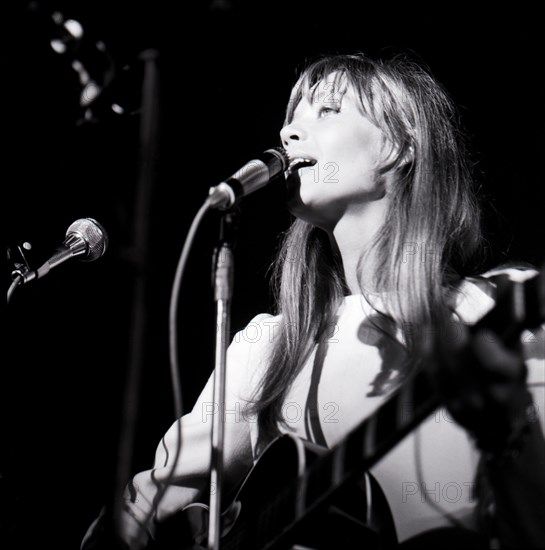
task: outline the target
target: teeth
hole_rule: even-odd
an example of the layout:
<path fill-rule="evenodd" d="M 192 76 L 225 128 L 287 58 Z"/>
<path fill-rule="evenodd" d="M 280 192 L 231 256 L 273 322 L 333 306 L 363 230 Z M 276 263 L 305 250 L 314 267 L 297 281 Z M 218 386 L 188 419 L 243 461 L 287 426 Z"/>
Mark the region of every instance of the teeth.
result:
<path fill-rule="evenodd" d="M 302 168 L 315 165 L 317 161 L 313 159 L 300 157 L 291 159 L 287 170 L 288 174 L 292 173 L 296 170 Z"/>

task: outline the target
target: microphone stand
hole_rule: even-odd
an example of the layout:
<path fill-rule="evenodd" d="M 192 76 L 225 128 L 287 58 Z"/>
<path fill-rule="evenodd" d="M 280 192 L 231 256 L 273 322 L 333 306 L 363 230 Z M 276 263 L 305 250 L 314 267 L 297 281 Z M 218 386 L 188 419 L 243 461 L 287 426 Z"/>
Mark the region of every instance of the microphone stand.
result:
<path fill-rule="evenodd" d="M 239 210 L 229 210 L 224 212 L 220 222 L 220 232 L 219 241 L 214 252 L 212 281 L 214 289 L 214 299 L 216 303 L 216 322 L 217 330 L 216 334 L 213 400 L 216 412 L 213 416 L 211 443 L 211 464 L 208 539 L 208 550 L 219 550 L 219 544 L 221 525 L 221 508 L 223 473 L 224 426 L 226 353 L 229 340 L 230 324 L 230 310 L 233 292 L 234 274 L 234 256 L 233 251 Z"/>

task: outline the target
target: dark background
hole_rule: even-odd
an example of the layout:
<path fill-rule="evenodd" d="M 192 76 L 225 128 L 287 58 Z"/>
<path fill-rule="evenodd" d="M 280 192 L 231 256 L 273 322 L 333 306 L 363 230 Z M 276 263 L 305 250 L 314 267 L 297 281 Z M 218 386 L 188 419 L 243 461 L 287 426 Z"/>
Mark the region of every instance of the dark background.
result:
<path fill-rule="evenodd" d="M 77 2 L 21 2 L 12 12 L 5 8 L 5 31 L 2 42 L 2 100 L 4 127 L 3 191 L 5 245 L 13 255 L 25 240 L 33 244 L 29 259 L 35 268 L 61 243 L 68 226 L 79 217 L 94 217 L 106 227 L 111 242 L 105 256 L 94 263 L 68 262 L 44 278 L 17 290 L 6 314 L 1 375 L 0 522 L 3 548 L 41 547 L 51 542 L 56 548 L 75 548 L 112 489 L 134 311 L 133 289 L 137 273 L 146 282 L 145 337 L 137 341 L 143 369 L 136 440 L 131 471 L 149 468 L 158 440 L 173 420 L 168 361 L 168 307 L 174 271 L 189 225 L 210 188 L 266 148 L 278 145 L 284 109 L 298 67 L 316 54 L 361 50 L 373 55 L 408 51 L 428 65 L 459 105 L 473 149 L 485 205 L 492 259 L 543 263 L 543 164 L 545 108 L 542 78 L 543 44 L 537 30 L 538 12 L 519 4 L 492 10 L 454 4 L 441 9 L 389 4 L 378 7 L 355 2 L 317 2 L 307 3 L 226 1 L 173 3 L 88 0 Z M 232 316 L 233 331 L 241 328 L 257 313 L 271 309 L 266 272 L 282 231 L 290 224 L 280 187 L 270 186 L 244 200 L 236 254 L 236 282 Z M 191 257 L 180 300 L 180 365 L 186 409 L 212 370 L 215 322 L 210 279 L 211 252 L 218 232 L 218 214 L 206 216 Z M 142 221 L 134 214 L 143 154 L 140 139 L 143 64 L 138 56 L 150 47 L 159 54 L 158 133 L 154 141 L 152 193 Z M 91 107 L 91 120 L 84 122 L 84 111 L 79 104 L 80 85 L 71 63 L 75 57 L 99 80 L 104 73 L 104 58 L 94 45 L 102 40 L 117 70 L 113 83 Z M 50 17 L 55 10 L 82 23 L 85 33 L 78 53 L 56 54 L 48 43 L 59 30 Z M 148 223 L 149 256 L 138 269 L 133 252 L 135 228 Z M 113 101 L 125 106 L 129 114 L 117 115 L 108 108 Z M 14 259 L 9 259 L 3 273 L 7 289 Z"/>

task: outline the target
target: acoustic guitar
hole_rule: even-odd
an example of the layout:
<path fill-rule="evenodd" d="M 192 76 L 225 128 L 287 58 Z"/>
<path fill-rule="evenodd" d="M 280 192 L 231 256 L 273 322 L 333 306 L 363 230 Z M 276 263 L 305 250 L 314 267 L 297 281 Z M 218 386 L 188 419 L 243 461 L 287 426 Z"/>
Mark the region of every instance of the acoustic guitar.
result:
<path fill-rule="evenodd" d="M 427 369 L 422 367 L 414 370 L 377 410 L 354 429 L 336 446 L 328 450 L 309 443 L 291 435 L 282 435 L 268 445 L 238 488 L 223 513 L 220 550 L 263 550 L 291 548 L 294 534 L 303 523 L 351 482 L 355 481 L 441 404 Z M 469 327 L 470 332 L 485 327 L 490 328 L 508 345 L 515 345 L 523 330 L 535 328 L 545 321 L 545 279 L 542 271 L 523 281 L 511 281 L 507 275 L 494 276 L 498 294 L 495 307 L 477 323 Z M 190 527 L 193 549 L 206 548 L 208 507 L 196 502 L 183 510 Z"/>

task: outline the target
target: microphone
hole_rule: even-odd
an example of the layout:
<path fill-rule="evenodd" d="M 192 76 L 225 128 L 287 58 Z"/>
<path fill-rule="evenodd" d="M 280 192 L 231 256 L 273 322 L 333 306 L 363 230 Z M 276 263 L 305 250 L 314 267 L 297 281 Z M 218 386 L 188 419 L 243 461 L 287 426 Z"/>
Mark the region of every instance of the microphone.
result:
<path fill-rule="evenodd" d="M 279 176 L 283 176 L 289 165 L 290 160 L 286 151 L 281 147 L 276 147 L 265 151 L 260 155 L 246 164 L 226 180 L 222 182 L 218 185 L 210 188 L 209 193 L 208 200 L 210 208 L 227 209 L 233 206 L 237 201 L 246 196 L 263 187 Z"/>
<path fill-rule="evenodd" d="M 20 270 L 15 270 L 12 274 L 13 278 L 18 275 L 22 278 L 21 284 L 43 277 L 53 268 L 66 261 L 77 256 L 82 261 L 88 262 L 93 261 L 101 257 L 106 251 L 108 244 L 108 236 L 105 230 L 101 224 L 92 218 L 83 218 L 75 221 L 68 228 L 63 242 L 46 262 L 36 270 L 24 272 Z"/>

